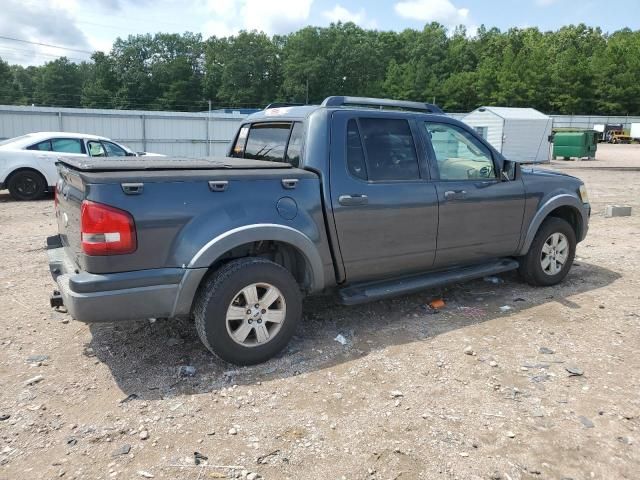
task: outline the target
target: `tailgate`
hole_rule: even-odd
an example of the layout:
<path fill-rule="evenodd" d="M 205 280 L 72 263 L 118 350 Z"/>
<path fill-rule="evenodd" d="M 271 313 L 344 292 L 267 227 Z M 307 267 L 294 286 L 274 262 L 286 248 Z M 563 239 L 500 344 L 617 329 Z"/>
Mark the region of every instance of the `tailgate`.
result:
<path fill-rule="evenodd" d="M 78 258 L 81 252 L 81 206 L 85 196 L 85 185 L 78 172 L 70 169 L 62 164 L 58 164 L 60 179 L 56 187 L 56 196 L 57 200 L 56 217 L 58 225 L 58 230 L 63 245 L 67 251 L 68 255 L 77 266 L 78 264 Z"/>

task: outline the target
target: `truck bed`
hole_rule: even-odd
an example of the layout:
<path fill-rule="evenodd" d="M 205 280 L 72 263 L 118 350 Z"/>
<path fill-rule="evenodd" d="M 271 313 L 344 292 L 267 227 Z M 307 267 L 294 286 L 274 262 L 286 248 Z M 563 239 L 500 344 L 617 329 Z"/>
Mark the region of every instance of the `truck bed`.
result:
<path fill-rule="evenodd" d="M 281 177 L 287 174 L 294 173 L 298 175 L 304 175 L 309 172 L 291 167 L 291 165 L 283 163 L 220 157 L 222 158 L 190 159 L 180 157 L 155 159 L 125 158 L 121 160 L 89 159 L 66 157 L 59 157 L 58 162 L 62 167 L 72 171 L 86 183 L 112 183 L 133 182 L 192 181 L 217 179 L 240 178 L 244 179 Z"/>
<path fill-rule="evenodd" d="M 284 163 L 228 158 L 189 159 L 177 158 L 148 159 L 128 158 L 120 160 L 60 158 L 58 164 L 61 180 L 58 195 L 58 225 L 62 242 L 72 260 L 80 270 L 96 274 L 148 269 L 179 268 L 189 264 L 194 255 L 212 239 L 224 232 L 250 224 L 286 224 L 303 231 L 312 238 L 324 238 L 322 210 L 320 204 L 320 188 L 318 175 L 310 171 L 294 168 Z M 133 253 L 108 256 L 90 256 L 83 253 L 81 246 L 80 218 L 82 204 L 85 200 L 114 207 L 129 213 L 135 223 L 138 248 Z M 288 219 L 290 208 L 294 208 L 293 218 Z M 294 182 L 293 188 L 287 184 L 290 179 Z"/>
<path fill-rule="evenodd" d="M 286 169 L 293 168 L 288 163 L 274 162 L 237 158 L 225 157 L 190 158 L 178 157 L 155 157 L 151 158 L 133 157 L 121 157 L 121 159 L 107 158 L 94 158 L 60 157 L 58 161 L 78 171 L 89 172 L 123 171 L 138 170 L 150 171 L 171 170 L 214 170 L 237 169 Z"/>

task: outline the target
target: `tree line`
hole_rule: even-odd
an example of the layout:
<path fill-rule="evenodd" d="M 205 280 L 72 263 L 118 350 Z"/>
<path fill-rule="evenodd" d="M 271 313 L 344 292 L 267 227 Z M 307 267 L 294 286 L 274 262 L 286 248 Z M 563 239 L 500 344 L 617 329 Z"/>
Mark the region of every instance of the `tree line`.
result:
<path fill-rule="evenodd" d="M 610 34 L 582 24 L 544 32 L 536 28 L 513 28 L 503 32 L 496 28 L 481 27 L 472 37 L 461 26 L 451 32 L 438 23 L 427 24 L 421 31 L 409 29 L 400 32 L 363 29 L 352 23 L 337 23 L 325 28 L 307 27 L 287 35 L 269 36 L 262 32 L 244 31 L 232 37 L 203 39 L 200 33 L 137 35 L 115 41 L 109 53 L 95 52 L 89 61 L 74 62 L 64 57 L 36 66 L 10 65 L 0 58 L 0 104 L 104 108 L 206 111 L 209 99 L 215 107 L 262 107 L 271 102 L 315 103 L 330 95 L 353 95 L 435 102 L 449 112 L 465 112 L 482 105 L 533 107 L 547 113 L 572 114 L 640 114 L 640 31 L 623 29 Z"/>

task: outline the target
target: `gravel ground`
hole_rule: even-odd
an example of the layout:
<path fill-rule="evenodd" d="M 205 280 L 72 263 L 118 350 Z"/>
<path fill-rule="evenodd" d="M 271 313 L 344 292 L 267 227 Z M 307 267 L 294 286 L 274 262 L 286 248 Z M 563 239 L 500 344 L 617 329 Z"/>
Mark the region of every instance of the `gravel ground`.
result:
<path fill-rule="evenodd" d="M 497 285 L 483 280 L 358 307 L 336 306 L 329 297 L 306 301 L 304 323 L 285 353 L 266 364 L 239 369 L 214 359 L 199 343 L 191 323 L 163 320 L 117 325 L 87 326 L 47 307 L 52 286 L 42 245 L 46 236 L 55 233 L 52 199 L 19 204 L 0 192 L 0 298 L 6 310 L 0 319 L 0 479 L 88 479 L 119 478 L 196 479 L 237 477 L 275 479 L 634 479 L 640 470 L 640 329 L 639 222 L 640 172 L 584 167 L 589 162 L 554 162 L 552 168 L 567 169 L 587 182 L 594 209 L 589 236 L 578 248 L 576 264 L 564 284 L 553 288 L 533 288 L 506 274 Z M 640 146 L 604 146 L 596 163 L 640 167 Z M 601 215 L 606 204 L 623 203 L 634 206 L 633 217 L 608 219 Z M 423 305 L 441 296 L 447 304 L 439 314 L 429 314 Z M 347 339 L 346 346 L 333 339 L 340 333 Z M 193 366 L 196 372 L 182 372 L 180 366 Z"/>

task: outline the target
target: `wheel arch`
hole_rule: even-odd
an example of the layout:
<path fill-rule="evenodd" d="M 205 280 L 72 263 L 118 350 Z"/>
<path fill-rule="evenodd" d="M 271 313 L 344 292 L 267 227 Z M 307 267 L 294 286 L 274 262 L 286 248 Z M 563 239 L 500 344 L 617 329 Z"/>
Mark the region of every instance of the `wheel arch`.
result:
<path fill-rule="evenodd" d="M 301 232 L 289 226 L 274 224 L 257 224 L 236 228 L 217 236 L 201 248 L 186 267 L 186 271 L 180 287 L 174 308 L 174 316 L 189 314 L 196 294 L 199 287 L 209 274 L 223 264 L 234 259 L 252 256 L 268 258 L 288 269 L 296 279 L 303 290 L 314 292 L 324 289 L 324 271 L 320 254 L 312 240 Z"/>
<path fill-rule="evenodd" d="M 551 217 L 560 218 L 567 221 L 572 227 L 575 233 L 577 241 L 581 241 L 584 237 L 587 220 L 584 216 L 582 203 L 574 196 L 569 194 L 562 194 L 553 197 L 544 203 L 535 215 L 530 224 L 523 242 L 518 253 L 520 255 L 525 255 L 528 251 L 540 227 L 546 218 Z"/>
<path fill-rule="evenodd" d="M 15 168 L 7 175 L 4 184 L 8 185 L 12 177 L 21 172 L 30 171 L 35 173 L 39 175 L 43 179 L 48 189 L 51 185 L 49 179 L 45 173 L 37 168 L 32 166 L 21 166 Z"/>

